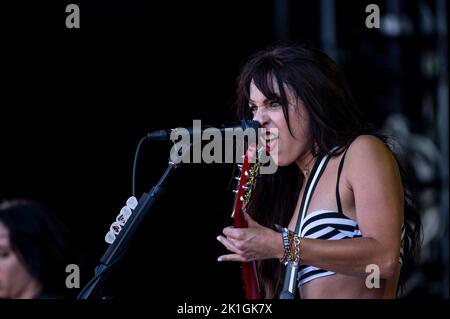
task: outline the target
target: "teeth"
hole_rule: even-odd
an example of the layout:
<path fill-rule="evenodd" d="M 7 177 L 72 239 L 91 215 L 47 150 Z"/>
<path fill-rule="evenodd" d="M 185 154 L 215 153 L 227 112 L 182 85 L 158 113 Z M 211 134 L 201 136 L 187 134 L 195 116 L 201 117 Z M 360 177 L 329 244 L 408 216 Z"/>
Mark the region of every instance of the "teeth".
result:
<path fill-rule="evenodd" d="M 278 139 L 278 136 L 277 136 L 271 135 L 273 136 L 265 137 L 263 140 L 267 142 L 269 141 L 272 141 Z"/>

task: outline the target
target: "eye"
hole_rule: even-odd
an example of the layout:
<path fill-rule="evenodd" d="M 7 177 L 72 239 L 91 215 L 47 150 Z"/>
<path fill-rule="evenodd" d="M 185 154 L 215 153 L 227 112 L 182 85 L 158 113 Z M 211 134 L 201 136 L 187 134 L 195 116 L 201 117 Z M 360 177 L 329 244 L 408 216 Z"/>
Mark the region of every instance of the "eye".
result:
<path fill-rule="evenodd" d="M 0 258 L 7 258 L 9 255 L 9 251 L 0 251 Z"/>
<path fill-rule="evenodd" d="M 270 107 L 273 108 L 281 107 L 281 104 L 277 101 L 271 101 L 270 103 Z"/>

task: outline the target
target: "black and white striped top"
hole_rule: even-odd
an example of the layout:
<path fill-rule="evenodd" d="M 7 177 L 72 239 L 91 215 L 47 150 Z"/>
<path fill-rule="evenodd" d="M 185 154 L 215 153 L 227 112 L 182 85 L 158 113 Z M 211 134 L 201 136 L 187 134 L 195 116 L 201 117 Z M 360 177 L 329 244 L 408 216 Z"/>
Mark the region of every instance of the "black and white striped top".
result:
<path fill-rule="evenodd" d="M 301 237 L 306 238 L 330 240 L 338 240 L 342 239 L 362 237 L 362 234 L 358 226 L 357 221 L 349 218 L 343 214 L 341 204 L 339 192 L 339 181 L 346 153 L 346 150 L 339 165 L 336 189 L 336 198 L 338 211 L 318 210 L 305 215 L 305 211 L 301 216 L 302 218 L 299 229 L 297 231 Z M 300 264 L 298 269 L 297 280 L 298 287 L 314 279 L 335 274 L 334 272 L 307 265 Z M 308 188 L 308 195 L 305 201 L 309 202 L 316 185 L 322 174 L 329 159 L 329 154 L 323 161 L 319 167 L 319 171 L 312 181 Z M 403 239 L 406 231 L 402 225 L 401 235 L 402 245 L 400 252 L 399 262 L 402 263 L 403 253 Z"/>
<path fill-rule="evenodd" d="M 308 214 L 301 226 L 301 237 L 308 238 L 331 240 L 338 240 L 348 238 L 355 238 L 362 237 L 362 233 L 359 229 L 357 222 L 347 217 L 341 213 L 337 212 L 323 210 L 319 210 Z M 301 285 L 314 279 L 321 277 L 335 274 L 334 272 L 325 270 L 313 266 L 303 265 L 303 264 L 299 266 L 298 277 L 298 285 Z M 401 247 L 400 252 L 399 262 L 402 263 L 403 255 L 403 247 Z M 404 237 L 405 231 L 402 225 L 402 240 Z"/>

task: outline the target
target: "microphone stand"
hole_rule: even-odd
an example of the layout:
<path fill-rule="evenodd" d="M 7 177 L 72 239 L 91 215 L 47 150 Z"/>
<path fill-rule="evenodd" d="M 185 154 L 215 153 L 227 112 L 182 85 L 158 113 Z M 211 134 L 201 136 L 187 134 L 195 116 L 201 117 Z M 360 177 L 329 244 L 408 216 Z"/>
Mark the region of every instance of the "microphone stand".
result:
<path fill-rule="evenodd" d="M 138 204 L 129 219 L 125 224 L 113 243 L 108 248 L 102 257 L 98 265 L 95 269 L 95 275 L 87 285 L 83 289 L 78 296 L 78 299 L 82 299 L 97 298 L 94 294 L 98 289 L 112 267 L 120 258 L 124 252 L 131 238 L 137 229 L 138 226 L 152 207 L 155 202 L 164 192 L 164 187 L 168 178 L 179 165 L 180 165 L 181 161 L 177 164 L 170 160 L 169 159 L 168 166 L 160 179 L 156 185 L 150 189 L 148 193 L 144 192 L 138 202 Z M 104 300 L 107 296 L 99 296 Z"/>

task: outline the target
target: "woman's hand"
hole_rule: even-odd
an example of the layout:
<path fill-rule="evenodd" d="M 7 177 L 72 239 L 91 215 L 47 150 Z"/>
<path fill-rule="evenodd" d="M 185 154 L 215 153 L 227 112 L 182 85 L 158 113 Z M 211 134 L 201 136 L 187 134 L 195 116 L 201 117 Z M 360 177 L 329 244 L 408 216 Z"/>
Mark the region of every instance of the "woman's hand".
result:
<path fill-rule="evenodd" d="M 256 222 L 247 214 L 244 214 L 248 224 L 248 228 L 241 228 L 227 227 L 222 231 L 225 236 L 218 236 L 217 240 L 225 246 L 225 247 L 234 254 L 221 255 L 218 259 L 218 261 L 237 261 L 246 262 L 254 260 L 260 260 L 274 258 L 282 258 L 284 253 L 282 238 L 281 234 L 261 225 Z"/>

